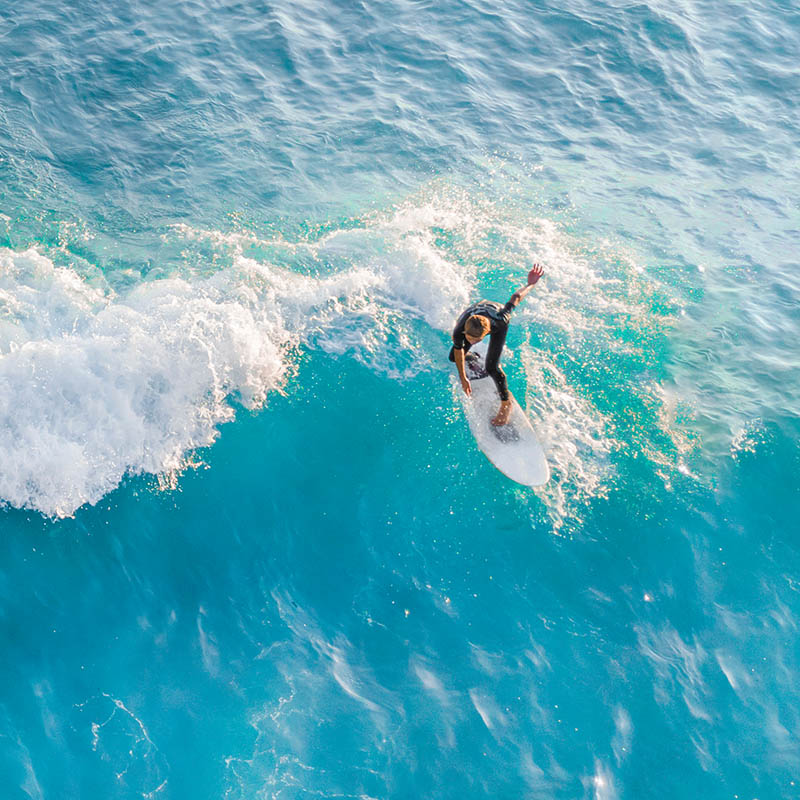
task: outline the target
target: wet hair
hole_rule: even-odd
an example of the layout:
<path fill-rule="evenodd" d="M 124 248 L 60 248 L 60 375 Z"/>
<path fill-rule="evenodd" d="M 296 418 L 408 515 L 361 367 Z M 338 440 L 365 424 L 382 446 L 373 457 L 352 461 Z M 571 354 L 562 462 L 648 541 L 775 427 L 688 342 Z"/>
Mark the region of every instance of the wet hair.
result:
<path fill-rule="evenodd" d="M 489 333 L 490 329 L 490 324 L 486 317 L 479 315 L 472 315 L 467 320 L 465 324 L 465 333 L 472 337 L 482 337 Z"/>

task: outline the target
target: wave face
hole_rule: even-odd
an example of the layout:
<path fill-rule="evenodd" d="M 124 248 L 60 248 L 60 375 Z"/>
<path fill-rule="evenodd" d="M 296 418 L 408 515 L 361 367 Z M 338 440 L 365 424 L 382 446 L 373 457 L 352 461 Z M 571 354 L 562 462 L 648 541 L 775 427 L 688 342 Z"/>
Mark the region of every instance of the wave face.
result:
<path fill-rule="evenodd" d="M 555 520 L 569 518 L 569 498 L 602 493 L 611 470 L 606 456 L 618 446 L 604 414 L 576 391 L 560 370 L 560 360 L 579 358 L 584 336 L 596 337 L 599 350 L 612 354 L 628 327 L 644 338 L 641 347 L 624 346 L 636 360 L 645 360 L 661 329 L 670 326 L 679 305 L 654 316 L 641 307 L 640 293 L 652 292 L 614 252 L 589 264 L 578 243 L 548 219 L 473 197 L 451 187 L 433 185 L 398 206 L 311 238 L 262 240 L 253 235 L 175 226 L 164 237 L 185 247 L 212 251 L 193 258 L 183 249 L 184 265 L 171 276 L 139 281 L 116 292 L 103 277 L 58 266 L 38 250 L 4 252 L 4 381 L 26 389 L 22 396 L 8 392 L 4 415 L 3 498 L 12 506 L 35 509 L 49 516 L 71 516 L 83 503 L 95 504 L 127 475 L 149 474 L 170 482 L 218 437 L 219 425 L 234 418 L 237 407 L 254 410 L 265 406 L 271 392 L 287 392 L 303 351 L 348 357 L 387 377 L 408 382 L 431 368 L 442 373 L 443 336 L 479 286 L 476 264 L 491 258 L 501 241 L 509 262 L 498 270 L 507 276 L 506 295 L 513 291 L 515 263 L 540 257 L 561 264 L 545 295 L 516 313 L 522 327 L 542 339 L 564 335 L 569 342 L 553 346 L 546 355 L 526 341 L 521 352 L 531 403 L 539 404 L 540 432 L 563 479 L 555 482 L 549 505 Z"/>
<path fill-rule="evenodd" d="M 2 378 L 7 388 L 0 427 L 3 433 L 0 494 L 9 504 L 55 516 L 72 515 L 83 503 L 96 503 L 128 474 L 174 475 L 190 463 L 192 453 L 216 440 L 220 424 L 234 418 L 236 405 L 252 410 L 263 406 L 272 391 L 283 391 L 302 347 L 350 355 L 391 377 L 413 377 L 425 359 L 411 354 L 418 345 L 414 322 L 434 329 L 446 327 L 469 296 L 469 277 L 427 247 L 432 222 L 421 208 L 413 221 L 402 214 L 355 229 L 333 232 L 312 243 L 260 242 L 251 238 L 180 227 L 172 235 L 191 241 L 211 242 L 231 265 L 202 276 L 190 268 L 184 275 L 141 282 L 119 293 L 103 282 L 92 282 L 35 250 L 2 252 L 3 302 Z M 320 266 L 338 262 L 342 269 L 316 277 L 243 255 L 244 246 L 297 251 Z"/>
<path fill-rule="evenodd" d="M 796 797 L 800 762 L 796 516 L 800 503 L 800 372 L 797 355 L 800 18 L 787 4 L 655 3 L 407 3 L 59 2 L 43 0 L 0 11 L 0 639 L 0 786 L 10 798 L 432 798 Z M 507 482 L 474 447 L 447 354 L 452 321 L 475 298 L 507 299 L 537 260 L 546 276 L 514 314 L 503 361 L 511 389 L 530 415 L 548 456 L 553 478 L 535 492 Z"/>

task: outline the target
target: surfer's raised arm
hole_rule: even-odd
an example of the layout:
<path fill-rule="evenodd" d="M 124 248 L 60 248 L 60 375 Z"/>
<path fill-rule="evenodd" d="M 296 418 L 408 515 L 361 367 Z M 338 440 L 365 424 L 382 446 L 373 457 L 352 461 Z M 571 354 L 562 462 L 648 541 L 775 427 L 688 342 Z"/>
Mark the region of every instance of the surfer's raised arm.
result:
<path fill-rule="evenodd" d="M 516 291 L 514 293 L 506 306 L 509 310 L 516 307 L 525 297 L 528 293 L 543 275 L 543 268 L 537 262 L 530 271 L 528 275 L 528 283 Z"/>

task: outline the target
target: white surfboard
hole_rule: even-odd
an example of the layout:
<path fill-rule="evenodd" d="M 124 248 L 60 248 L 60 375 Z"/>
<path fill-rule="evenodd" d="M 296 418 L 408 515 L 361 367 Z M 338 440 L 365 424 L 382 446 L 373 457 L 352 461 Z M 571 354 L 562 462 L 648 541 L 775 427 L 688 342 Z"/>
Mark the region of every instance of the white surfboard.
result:
<path fill-rule="evenodd" d="M 508 423 L 503 426 L 493 426 L 491 422 L 500 408 L 500 399 L 494 382 L 483 367 L 488 344 L 483 340 L 471 348 L 465 362 L 465 369 L 472 388 L 471 398 L 462 393 L 468 422 L 479 448 L 502 473 L 516 482 L 531 487 L 543 485 L 550 477 L 549 467 L 542 447 L 527 416 L 512 395 L 512 408 Z"/>

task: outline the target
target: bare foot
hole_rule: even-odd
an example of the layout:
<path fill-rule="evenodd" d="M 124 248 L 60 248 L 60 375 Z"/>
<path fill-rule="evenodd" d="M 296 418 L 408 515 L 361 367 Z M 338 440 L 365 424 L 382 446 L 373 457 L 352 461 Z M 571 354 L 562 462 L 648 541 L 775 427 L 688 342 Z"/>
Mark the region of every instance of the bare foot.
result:
<path fill-rule="evenodd" d="M 502 426 L 508 423 L 512 407 L 511 399 L 501 402 L 500 408 L 496 416 L 491 420 L 491 424 L 495 426 Z"/>

